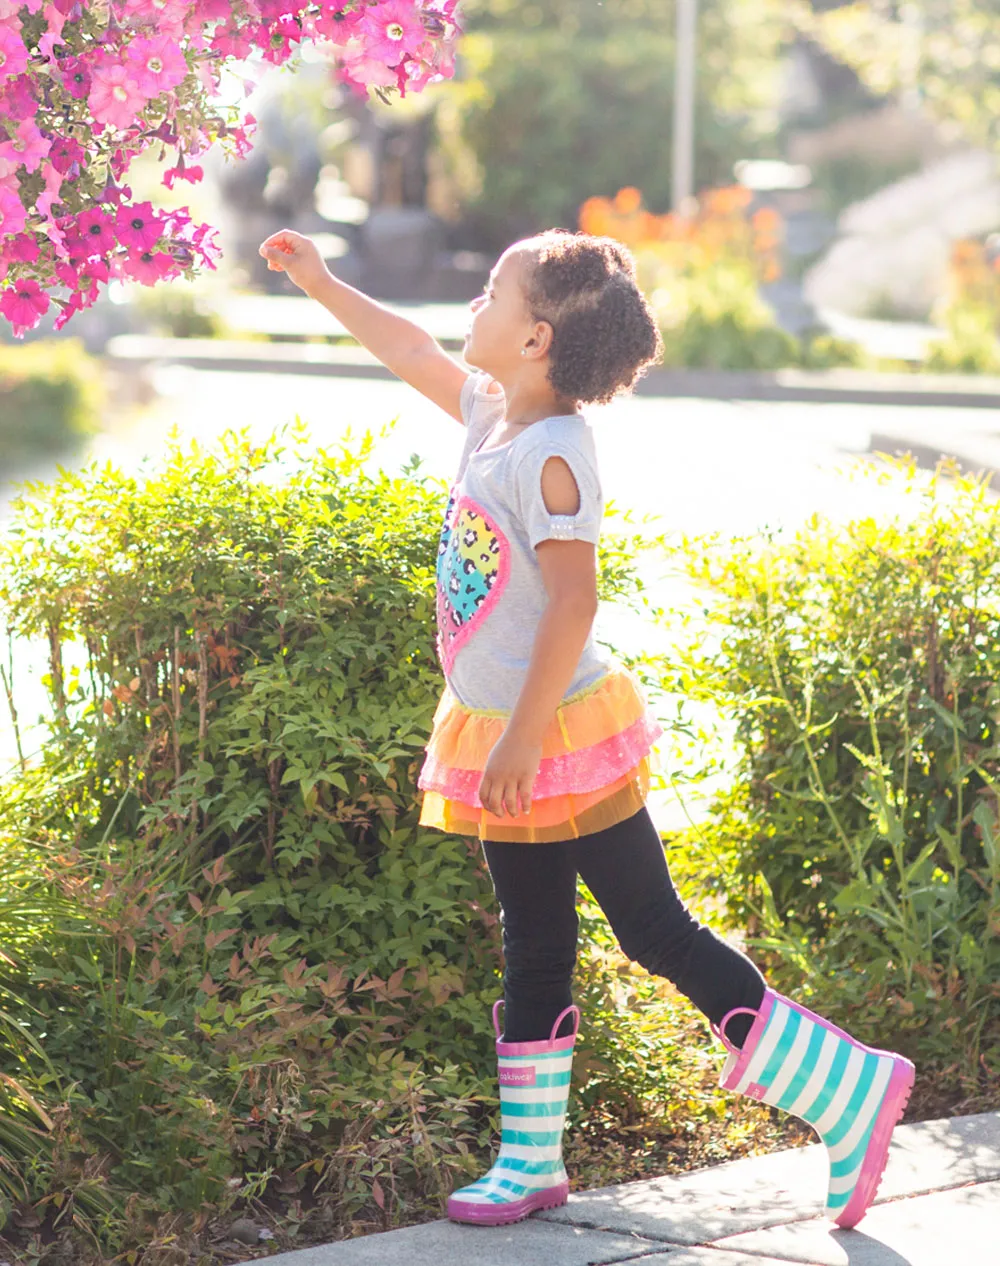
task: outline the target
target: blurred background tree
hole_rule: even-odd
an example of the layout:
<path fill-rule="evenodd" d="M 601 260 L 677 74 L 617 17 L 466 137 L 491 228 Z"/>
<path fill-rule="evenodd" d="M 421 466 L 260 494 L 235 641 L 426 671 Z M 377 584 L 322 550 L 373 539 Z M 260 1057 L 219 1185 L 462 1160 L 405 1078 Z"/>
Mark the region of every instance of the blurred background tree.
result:
<path fill-rule="evenodd" d="M 832 6 L 816 4 L 798 19 L 835 57 L 856 71 L 865 86 L 879 95 L 898 94 L 930 112 L 946 127 L 952 138 L 995 147 L 1000 143 L 1000 43 L 997 38 L 1000 9 L 999 0 L 907 0 L 903 2 L 859 3 Z"/>
<path fill-rule="evenodd" d="M 611 196 L 623 186 L 640 185 L 652 211 L 665 211 L 670 202 L 675 6 L 672 0 L 622 0 L 614 4 L 581 4 L 575 0 L 468 0 L 466 6 L 465 73 L 439 93 L 438 138 L 449 168 L 460 185 L 467 212 L 488 244 L 500 248 L 514 237 L 553 224 L 575 227 L 579 206 L 591 195 Z M 762 152 L 775 125 L 780 53 L 788 31 L 787 10 L 778 0 L 704 0 L 699 19 L 697 170 L 701 186 L 730 182 L 734 161 Z"/>

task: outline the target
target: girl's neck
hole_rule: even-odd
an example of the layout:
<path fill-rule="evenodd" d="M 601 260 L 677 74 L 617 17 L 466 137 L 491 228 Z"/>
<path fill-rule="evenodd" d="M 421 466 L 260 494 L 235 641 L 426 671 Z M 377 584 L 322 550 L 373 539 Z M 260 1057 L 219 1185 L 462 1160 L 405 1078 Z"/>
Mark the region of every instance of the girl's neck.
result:
<path fill-rule="evenodd" d="M 505 393 L 505 422 L 511 426 L 525 427 L 549 417 L 571 415 L 580 413 L 577 402 L 558 395 L 546 386 L 540 389 L 535 384 L 515 383 L 509 385 L 501 383 Z"/>

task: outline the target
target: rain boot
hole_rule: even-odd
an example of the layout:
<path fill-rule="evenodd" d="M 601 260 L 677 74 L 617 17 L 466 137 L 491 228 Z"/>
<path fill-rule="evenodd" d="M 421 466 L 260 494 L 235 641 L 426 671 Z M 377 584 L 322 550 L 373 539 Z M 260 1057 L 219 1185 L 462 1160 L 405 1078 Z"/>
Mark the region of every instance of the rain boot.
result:
<path fill-rule="evenodd" d="M 857 1225 L 873 1201 L 886 1164 L 891 1136 L 910 1098 L 915 1072 L 912 1062 L 897 1054 L 867 1047 L 827 1021 L 768 988 L 759 1011 L 737 1007 L 712 1028 L 729 1052 L 720 1081 L 721 1086 L 796 1115 L 813 1127 L 828 1150 L 831 1168 L 825 1213 L 842 1228 Z M 743 1049 L 734 1046 L 725 1035 L 726 1024 L 741 1012 L 755 1016 Z"/>
<path fill-rule="evenodd" d="M 493 1006 L 493 1021 L 496 1032 L 502 1129 L 500 1151 L 487 1175 L 450 1195 L 447 1206 L 448 1217 L 459 1222 L 495 1226 L 519 1221 L 536 1210 L 554 1208 L 567 1202 L 569 1185 L 562 1158 L 562 1138 L 571 1079 L 573 1050 L 581 1016 L 577 1006 L 567 1007 L 554 1022 L 549 1040 L 530 1042 L 506 1042 L 501 1039 L 498 1012 L 502 999 Z M 571 1036 L 556 1038 L 562 1020 L 572 1012 L 575 1024 Z"/>

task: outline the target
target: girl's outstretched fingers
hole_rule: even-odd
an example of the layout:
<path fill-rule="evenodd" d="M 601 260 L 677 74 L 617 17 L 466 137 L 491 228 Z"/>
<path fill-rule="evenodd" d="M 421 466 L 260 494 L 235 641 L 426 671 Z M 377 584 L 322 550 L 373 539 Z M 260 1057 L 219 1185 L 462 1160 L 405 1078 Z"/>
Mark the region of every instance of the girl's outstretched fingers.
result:
<path fill-rule="evenodd" d="M 266 238 L 258 248 L 258 252 L 267 262 L 270 270 L 286 272 L 290 280 L 301 289 L 308 291 L 325 273 L 325 266 L 314 242 L 309 238 L 290 229 L 282 229 Z"/>
<path fill-rule="evenodd" d="M 261 256 L 266 259 L 270 270 L 284 271 L 285 264 L 278 256 L 279 252 L 285 255 L 295 255 L 295 244 L 290 240 L 291 232 L 281 231 L 272 235 L 263 242 L 258 249 Z"/>

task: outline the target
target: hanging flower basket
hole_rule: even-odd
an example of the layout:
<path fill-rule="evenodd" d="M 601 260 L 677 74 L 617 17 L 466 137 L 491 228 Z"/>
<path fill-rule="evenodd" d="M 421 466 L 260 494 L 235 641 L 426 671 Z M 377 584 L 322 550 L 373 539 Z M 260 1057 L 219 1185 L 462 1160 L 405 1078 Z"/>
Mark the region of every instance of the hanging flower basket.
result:
<path fill-rule="evenodd" d="M 457 0 L 144 0 L 0 0 L 0 312 L 19 337 L 38 324 L 54 304 L 56 330 L 96 301 L 102 286 L 115 277 L 150 284 L 214 267 L 221 252 L 211 225 L 195 223 L 186 209 L 169 210 L 134 201 L 126 179 L 132 159 L 154 146 L 174 159 L 163 175 L 164 186 L 202 180 L 203 168 L 196 160 L 214 145 L 236 159 L 249 153 L 256 120 L 238 107 L 223 108 L 218 101 L 223 69 L 255 55 L 276 66 L 284 63 L 304 40 L 328 49 L 338 77 L 362 94 L 417 91 L 452 74 Z"/>

